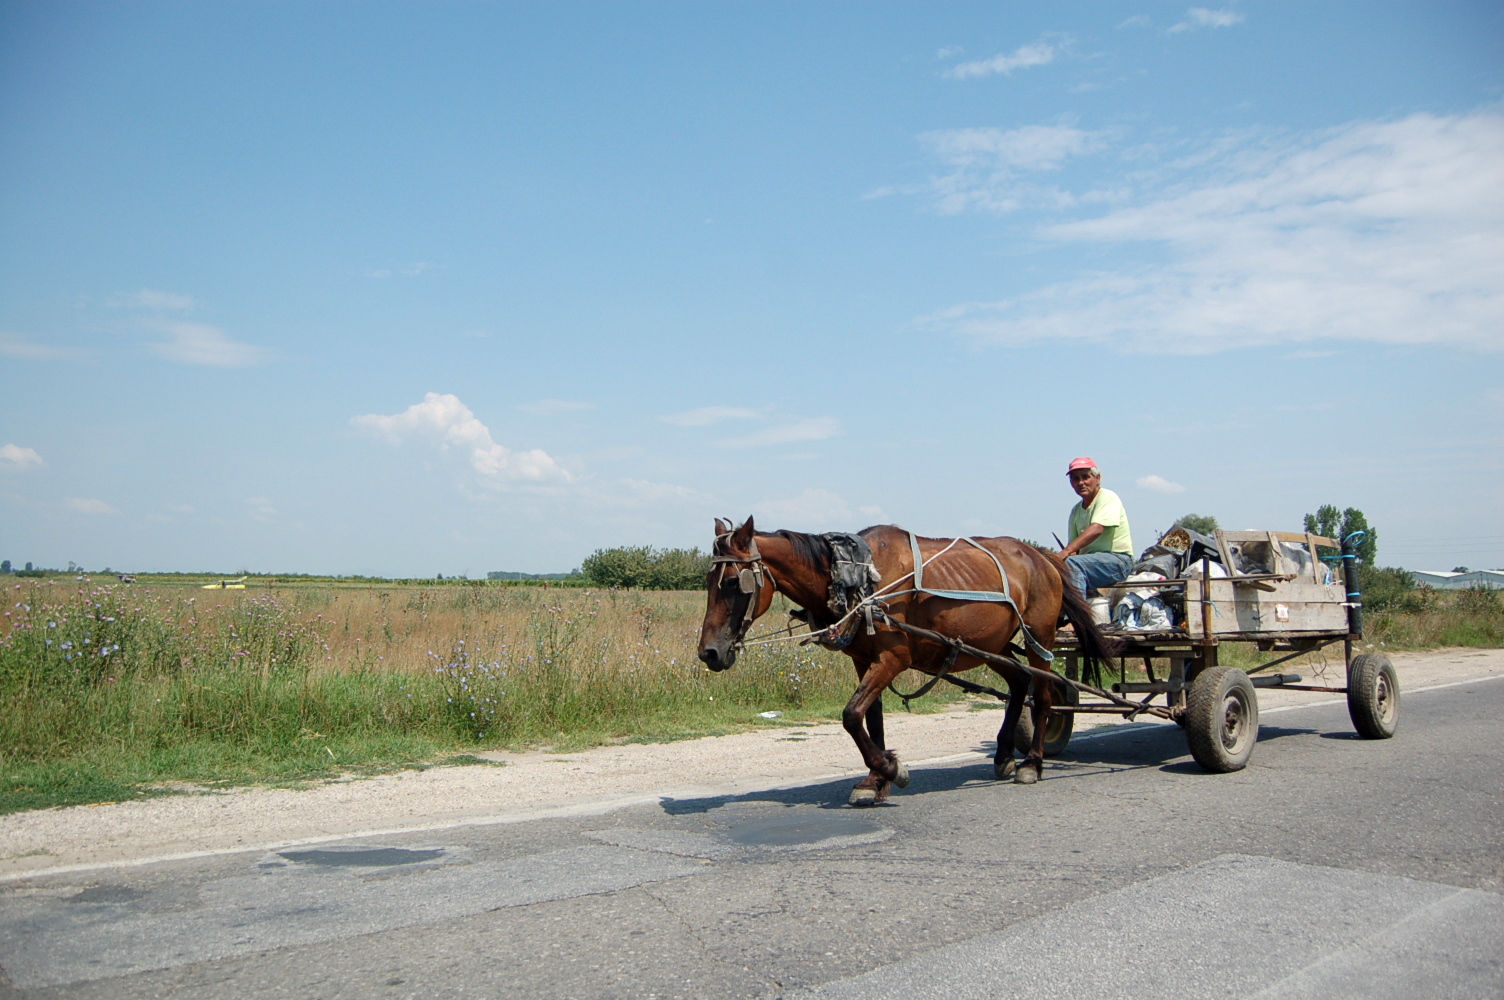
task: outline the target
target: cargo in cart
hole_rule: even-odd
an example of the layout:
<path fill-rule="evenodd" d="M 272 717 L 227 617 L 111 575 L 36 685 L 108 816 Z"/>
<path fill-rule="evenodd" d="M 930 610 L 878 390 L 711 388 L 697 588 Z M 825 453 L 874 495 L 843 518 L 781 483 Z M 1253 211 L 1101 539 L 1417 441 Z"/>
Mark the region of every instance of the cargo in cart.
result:
<path fill-rule="evenodd" d="M 1211 537 L 1177 529 L 1145 553 L 1128 580 L 1104 594 L 1115 622 L 1106 628 L 1126 644 L 1115 665 L 1084 658 L 1068 630 L 1062 632 L 1054 652 L 1072 686 L 1068 704 L 1057 707 L 1046 721 L 1046 756 L 1058 755 L 1069 743 L 1076 713 L 1120 714 L 1130 720 L 1146 714 L 1172 720 L 1184 727 L 1193 758 L 1209 771 L 1230 772 L 1246 767 L 1257 739 L 1259 714 L 1257 688 L 1345 693 L 1352 722 L 1360 736 L 1371 739 L 1391 738 L 1397 729 L 1400 693 L 1394 667 L 1383 653 L 1355 653 L 1363 632 L 1357 549 L 1364 535 L 1359 531 L 1340 542 L 1312 534 L 1271 531 L 1216 531 Z M 1345 668 L 1345 684 L 1309 683 L 1301 675 L 1277 670 L 1293 659 L 1340 644 Z M 1220 663 L 1219 650 L 1228 643 L 1245 643 L 1283 655 L 1248 670 Z M 1128 680 L 1128 664 L 1141 659 L 1147 679 Z M 1155 670 L 1155 659 L 1169 662 L 1162 676 Z M 1020 742 L 1033 737 L 1020 725 Z"/>

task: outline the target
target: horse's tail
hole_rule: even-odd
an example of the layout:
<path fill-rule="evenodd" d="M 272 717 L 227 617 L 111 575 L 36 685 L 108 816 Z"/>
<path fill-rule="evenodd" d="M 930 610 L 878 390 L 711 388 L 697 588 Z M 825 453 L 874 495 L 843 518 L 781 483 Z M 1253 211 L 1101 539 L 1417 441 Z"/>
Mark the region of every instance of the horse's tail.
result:
<path fill-rule="evenodd" d="M 1119 655 L 1124 647 L 1124 641 L 1103 633 L 1093 617 L 1090 606 L 1072 582 L 1063 560 L 1056 557 L 1049 559 L 1060 576 L 1062 585 L 1062 613 L 1072 626 L 1083 654 L 1099 661 L 1106 661 Z"/>

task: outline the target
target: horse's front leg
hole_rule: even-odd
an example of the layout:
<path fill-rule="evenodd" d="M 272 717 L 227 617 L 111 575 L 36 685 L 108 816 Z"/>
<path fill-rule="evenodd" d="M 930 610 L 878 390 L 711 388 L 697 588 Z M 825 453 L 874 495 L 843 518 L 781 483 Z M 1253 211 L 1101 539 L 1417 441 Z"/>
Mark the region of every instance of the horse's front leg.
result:
<path fill-rule="evenodd" d="M 855 806 L 877 805 L 887 797 L 890 785 L 907 786 L 909 779 L 907 768 L 897 761 L 896 754 L 885 748 L 882 716 L 881 695 L 891 681 L 907 667 L 890 651 L 861 670 L 861 682 L 843 712 L 842 719 L 844 727 L 855 743 L 869 769 L 869 775 L 855 786 L 848 801 Z"/>
<path fill-rule="evenodd" d="M 877 697 L 865 713 L 865 726 L 867 733 L 879 751 L 886 751 L 883 718 L 883 706 L 882 697 Z"/>

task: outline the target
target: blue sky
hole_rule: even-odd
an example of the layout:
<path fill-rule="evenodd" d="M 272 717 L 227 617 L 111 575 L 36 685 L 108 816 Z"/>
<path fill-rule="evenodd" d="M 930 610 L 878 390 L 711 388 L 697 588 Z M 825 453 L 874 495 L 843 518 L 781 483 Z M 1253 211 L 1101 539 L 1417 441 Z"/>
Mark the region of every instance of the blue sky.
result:
<path fill-rule="evenodd" d="M 1380 531 L 1380 562 L 1422 569 L 1504 565 L 1504 529 L 1494 517 L 1504 480 L 1504 12 L 1495 4 L 447 4 L 0 4 L 0 557 L 52 566 L 416 575 L 568 570 L 598 546 L 708 546 L 712 517 L 756 515 L 760 527 L 832 531 L 891 521 L 931 534 L 1011 534 L 1043 540 L 1065 528 L 1068 459 L 1089 453 L 1127 504 L 1139 547 L 1183 512 L 1212 513 L 1227 527 L 1293 528 L 1320 503 L 1360 506 Z"/>

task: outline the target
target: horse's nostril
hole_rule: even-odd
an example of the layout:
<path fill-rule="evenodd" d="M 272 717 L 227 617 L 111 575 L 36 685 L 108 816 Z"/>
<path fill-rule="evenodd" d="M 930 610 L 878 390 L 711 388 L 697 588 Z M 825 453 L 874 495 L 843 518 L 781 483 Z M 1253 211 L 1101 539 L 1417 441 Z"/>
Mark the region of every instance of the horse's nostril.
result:
<path fill-rule="evenodd" d="M 717 652 L 713 647 L 699 651 L 698 658 L 708 666 L 712 666 L 718 658 Z"/>

